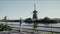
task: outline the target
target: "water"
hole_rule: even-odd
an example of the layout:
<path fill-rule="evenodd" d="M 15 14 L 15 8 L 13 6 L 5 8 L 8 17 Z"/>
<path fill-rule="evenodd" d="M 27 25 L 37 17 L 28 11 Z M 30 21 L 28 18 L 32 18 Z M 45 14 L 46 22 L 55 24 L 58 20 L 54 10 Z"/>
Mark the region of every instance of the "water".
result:
<path fill-rule="evenodd" d="M 19 28 L 20 26 L 19 22 L 0 22 L 0 23 L 7 24 L 12 27 L 16 27 Z M 55 27 L 60 27 L 60 23 L 56 23 L 58 24 L 38 24 L 38 26 L 47 26 L 52 27 L 50 26 Z M 32 29 L 34 27 L 32 26 L 23 26 L 26 25 L 34 25 L 32 24 L 22 23 L 22 28 L 28 28 Z M 41 27 L 37 27 L 37 29 L 44 30 L 51 31 L 51 28 Z M 55 31 L 60 32 L 60 28 L 52 28 L 52 31 Z"/>
<path fill-rule="evenodd" d="M 57 24 L 38 24 L 38 26 L 49 26 L 56 27 L 60 27 L 60 23 L 55 23 Z M 23 25 L 32 25 L 34 24 L 23 23 Z"/>
<path fill-rule="evenodd" d="M 6 24 L 6 23 L 11 26 L 18 26 L 16 27 L 20 26 L 20 23 L 18 22 L 0 22 L 1 23 Z M 52 24 L 52 27 L 60 27 L 60 23 L 55 23 L 57 24 Z M 38 26 L 51 26 L 51 24 L 38 24 Z M 22 23 L 22 25 L 32 25 L 34 24 Z"/>

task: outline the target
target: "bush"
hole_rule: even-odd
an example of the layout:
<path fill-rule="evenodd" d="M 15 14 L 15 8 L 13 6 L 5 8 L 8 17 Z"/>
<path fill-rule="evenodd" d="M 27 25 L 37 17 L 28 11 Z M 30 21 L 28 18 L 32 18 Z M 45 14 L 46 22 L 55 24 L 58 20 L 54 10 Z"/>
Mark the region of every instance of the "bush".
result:
<path fill-rule="evenodd" d="M 2 24 L 0 24 L 0 31 L 9 31 L 13 29 L 10 27 L 10 26 Z"/>

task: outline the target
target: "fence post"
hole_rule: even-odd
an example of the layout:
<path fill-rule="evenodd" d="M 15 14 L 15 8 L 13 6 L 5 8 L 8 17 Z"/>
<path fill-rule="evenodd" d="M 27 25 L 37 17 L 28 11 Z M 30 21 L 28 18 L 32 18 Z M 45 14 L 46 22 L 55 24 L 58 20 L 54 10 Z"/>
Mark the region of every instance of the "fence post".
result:
<path fill-rule="evenodd" d="M 52 23 L 51 26 L 51 33 L 53 34 L 52 29 Z"/>
<path fill-rule="evenodd" d="M 22 26 L 21 28 L 22 23 L 22 19 L 21 17 L 19 21 L 20 23 L 20 32 L 22 32 Z"/>

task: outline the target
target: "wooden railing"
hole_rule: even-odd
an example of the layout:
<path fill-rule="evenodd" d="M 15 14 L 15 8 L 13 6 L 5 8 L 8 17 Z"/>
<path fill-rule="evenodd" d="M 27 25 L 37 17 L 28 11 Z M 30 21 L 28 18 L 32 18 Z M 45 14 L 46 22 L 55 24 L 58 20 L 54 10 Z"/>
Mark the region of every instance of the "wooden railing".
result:
<path fill-rule="evenodd" d="M 32 28 L 25 28 L 27 27 L 21 29 L 25 29 L 24 33 L 25 32 L 29 32 L 28 31 L 30 32 L 37 31 L 38 34 L 39 31 L 48 32 L 52 32 L 52 34 L 55 33 L 57 34 L 58 33 L 60 34 L 60 28 L 60 27 L 56 27 L 48 26 L 37 26 L 36 30 L 35 30 Z M 45 30 L 41 29 L 43 30 L 37 28 L 39 28 L 40 27 L 45 28 L 49 28 L 51 30 Z M 33 25 L 22 25 L 24 26 L 33 27 Z M 55 29 L 57 30 L 52 30 Z M 30 31 L 31 30 L 33 31 Z M 59 31 L 58 31 L 58 30 L 59 30 Z"/>

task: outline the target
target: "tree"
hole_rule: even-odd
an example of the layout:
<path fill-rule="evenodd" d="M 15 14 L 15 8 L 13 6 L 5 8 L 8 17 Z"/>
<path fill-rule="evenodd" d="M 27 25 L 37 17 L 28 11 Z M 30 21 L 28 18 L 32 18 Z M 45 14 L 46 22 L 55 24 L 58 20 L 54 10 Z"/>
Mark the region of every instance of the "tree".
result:
<path fill-rule="evenodd" d="M 30 23 L 28 24 L 33 23 L 32 19 L 30 18 L 28 18 L 23 21 L 26 23 Z"/>
<path fill-rule="evenodd" d="M 43 23 L 43 24 L 47 23 L 48 24 L 52 23 L 56 23 L 58 22 L 47 17 L 45 17 L 45 18 L 37 20 L 33 20 L 30 18 L 27 19 L 23 22 L 30 23 Z"/>

